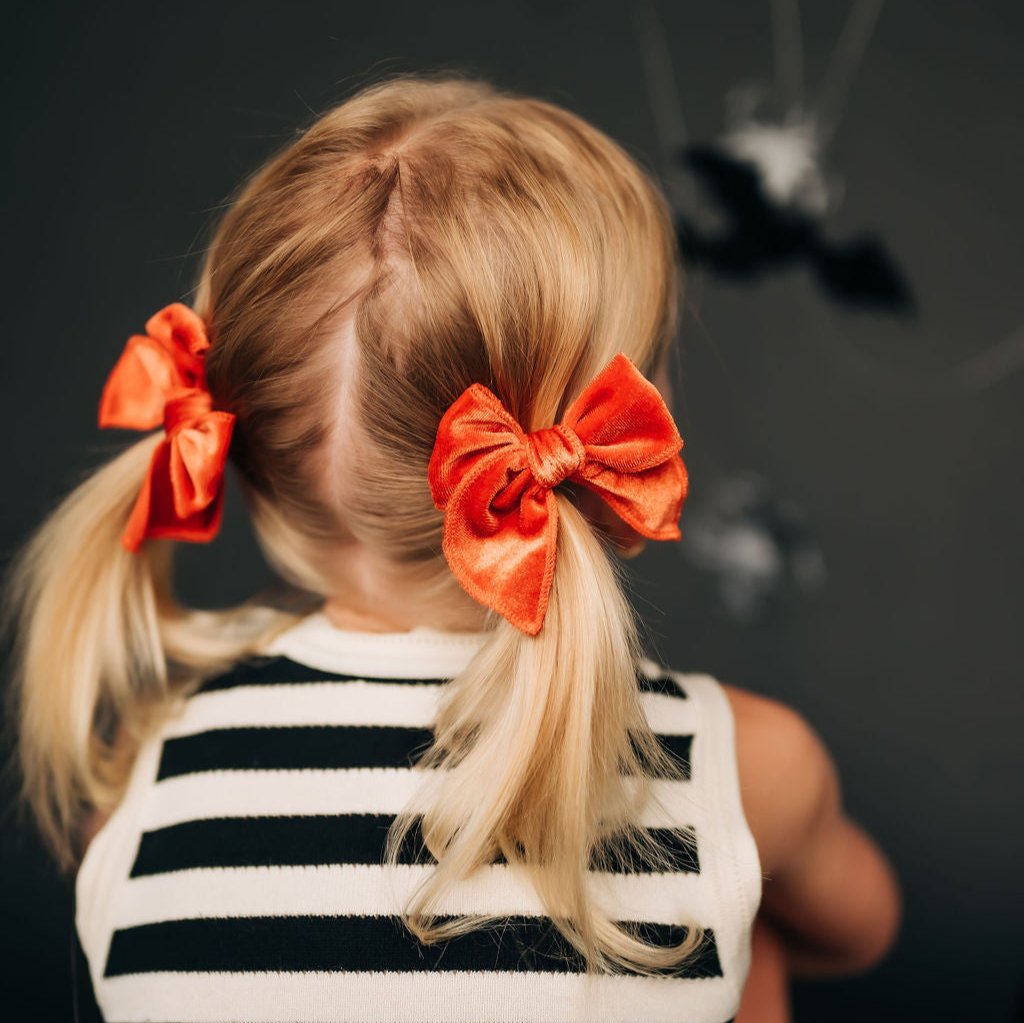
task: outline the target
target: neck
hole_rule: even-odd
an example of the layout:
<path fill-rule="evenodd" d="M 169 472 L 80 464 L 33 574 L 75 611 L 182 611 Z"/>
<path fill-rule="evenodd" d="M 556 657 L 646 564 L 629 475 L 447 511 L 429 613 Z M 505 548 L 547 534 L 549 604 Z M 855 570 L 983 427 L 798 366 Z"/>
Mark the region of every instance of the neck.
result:
<path fill-rule="evenodd" d="M 331 568 L 330 578 L 337 581 L 337 587 L 327 598 L 322 609 L 329 622 L 338 628 L 369 632 L 405 632 L 419 626 L 454 632 L 480 632 L 485 628 L 486 609 L 465 594 L 446 570 L 440 571 L 437 563 L 399 564 L 376 557 L 359 544 L 346 545 Z"/>

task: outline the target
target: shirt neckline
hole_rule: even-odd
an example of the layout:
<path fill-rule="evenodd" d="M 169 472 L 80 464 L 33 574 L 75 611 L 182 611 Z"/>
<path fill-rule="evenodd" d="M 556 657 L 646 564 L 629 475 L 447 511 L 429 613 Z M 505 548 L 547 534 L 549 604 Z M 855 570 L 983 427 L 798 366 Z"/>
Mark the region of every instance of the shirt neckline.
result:
<path fill-rule="evenodd" d="M 424 626 L 418 626 L 406 632 L 373 633 L 346 629 L 333 625 L 323 611 L 315 611 L 279 635 L 264 648 L 267 654 L 281 656 L 321 671 L 378 678 L 422 679 L 427 678 L 451 678 L 461 673 L 487 640 L 488 632 L 447 632 Z"/>

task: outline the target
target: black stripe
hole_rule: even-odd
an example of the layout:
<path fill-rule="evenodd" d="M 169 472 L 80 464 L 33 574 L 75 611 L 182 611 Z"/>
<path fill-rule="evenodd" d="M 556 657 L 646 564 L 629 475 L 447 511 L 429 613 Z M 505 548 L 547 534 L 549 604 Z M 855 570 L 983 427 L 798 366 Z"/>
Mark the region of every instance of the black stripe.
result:
<path fill-rule="evenodd" d="M 217 691 L 243 686 L 260 686 L 302 684 L 313 682 L 336 682 L 373 681 L 413 685 L 442 685 L 449 680 L 441 678 L 418 678 L 408 679 L 330 672 L 310 667 L 282 656 L 254 658 L 240 662 L 228 672 L 212 677 L 202 684 L 200 691 Z M 665 669 L 653 677 L 637 670 L 637 684 L 640 691 L 666 694 L 687 699 L 687 694 Z"/>
<path fill-rule="evenodd" d="M 668 734 L 656 734 L 656 739 L 663 749 L 675 763 L 683 779 L 689 780 L 691 776 L 691 755 L 693 736 L 689 734 L 684 735 Z"/>
<path fill-rule="evenodd" d="M 667 771 L 663 772 L 658 770 L 641 756 L 640 761 L 640 766 L 643 773 L 649 776 L 666 778 L 675 777 L 670 772 L 674 769 L 683 780 L 689 780 L 691 776 L 691 755 L 693 736 L 689 734 L 684 735 L 655 733 L 655 738 L 661 748 L 668 756 L 671 762 Z M 640 753 L 634 741 L 633 746 L 634 752 Z"/>
<path fill-rule="evenodd" d="M 668 871 L 674 873 L 700 873 L 700 866 L 696 830 L 691 826 L 680 826 L 675 828 L 655 827 L 642 829 L 667 860 L 659 862 L 650 862 L 641 851 L 614 840 L 603 843 L 593 851 L 590 862 L 590 869 L 622 874 L 631 874 Z"/>
<path fill-rule="evenodd" d="M 215 971 L 373 971 L 378 972 L 477 971 L 583 973 L 583 959 L 546 917 L 513 916 L 501 919 L 496 926 L 479 929 L 434 945 L 423 945 L 393 916 L 309 916 L 189 919 L 147 924 L 114 931 L 105 970 L 105 977 L 156 971 L 210 972 Z M 714 935 L 709 929 L 696 953 L 680 967 L 659 971 L 666 975 L 694 978 L 722 976 Z M 661 945 L 677 944 L 687 936 L 686 927 L 651 923 L 624 923 L 633 935 Z"/>
<path fill-rule="evenodd" d="M 681 685 L 670 675 L 665 671 L 653 677 L 647 675 L 640 671 L 637 675 L 639 689 L 643 692 L 659 693 L 685 699 L 689 697 Z"/>
<path fill-rule="evenodd" d="M 163 744 L 157 780 L 206 771 L 304 769 L 410 768 L 433 741 L 433 731 L 428 728 L 342 725 L 332 726 L 238 727 L 211 729 L 191 735 L 167 739 Z M 692 735 L 656 735 L 657 741 L 674 761 L 684 780 L 690 777 L 689 763 Z M 646 764 L 645 772 L 655 777 L 654 768 Z"/>
<path fill-rule="evenodd" d="M 426 684 L 441 685 L 447 680 L 435 678 L 398 679 L 336 673 L 319 670 L 279 656 L 271 658 L 261 658 L 240 662 L 232 670 L 207 680 L 201 687 L 201 692 L 213 691 L 245 686 L 286 685 L 319 682 L 384 681 L 390 683 L 419 685 Z"/>
<path fill-rule="evenodd" d="M 130 876 L 134 877 L 198 868 L 301 866 L 340 864 L 383 864 L 386 834 L 395 817 L 387 814 L 347 814 L 343 815 L 216 818 L 188 821 L 143 833 Z M 674 872 L 700 873 L 697 838 L 693 828 L 651 828 L 646 831 L 668 856 Z M 591 858 L 591 869 L 622 873 L 643 873 L 652 871 L 652 865 L 635 859 L 617 841 L 603 843 Z M 408 832 L 397 862 L 404 864 L 432 864 L 437 862 L 425 848 L 418 823 Z M 495 863 L 506 862 L 500 855 Z"/>
<path fill-rule="evenodd" d="M 411 767 L 417 757 L 434 740 L 431 729 L 383 726 L 277 726 L 212 729 L 192 735 L 169 739 L 164 742 L 157 780 L 201 771 L 224 770 L 392 768 Z"/>

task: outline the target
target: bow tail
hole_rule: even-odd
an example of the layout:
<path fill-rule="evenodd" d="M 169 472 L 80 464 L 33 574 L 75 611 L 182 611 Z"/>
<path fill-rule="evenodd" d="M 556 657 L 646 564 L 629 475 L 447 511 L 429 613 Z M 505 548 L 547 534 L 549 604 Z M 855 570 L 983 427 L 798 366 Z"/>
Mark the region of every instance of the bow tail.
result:
<path fill-rule="evenodd" d="M 492 609 L 527 634 L 536 635 L 543 623 L 553 578 L 558 520 L 556 499 L 550 491 L 537 489 L 523 472 L 510 475 L 506 465 L 498 464 L 485 465 L 464 479 L 449 501 L 443 531 L 443 549 L 451 570 L 465 590 L 476 600 Z"/>
<path fill-rule="evenodd" d="M 207 411 L 172 432 L 170 436 L 170 459 L 169 470 L 175 513 L 178 519 L 184 521 L 211 504 L 223 488 L 223 478 L 234 422 L 234 415 L 221 411 Z"/>
<path fill-rule="evenodd" d="M 186 429 L 163 440 L 153 452 L 146 476 L 122 536 L 123 547 L 136 552 L 145 538 L 173 539 L 193 542 L 208 542 L 218 533 L 222 521 L 224 496 L 224 472 L 234 418 L 226 413 L 209 413 L 198 426 Z"/>

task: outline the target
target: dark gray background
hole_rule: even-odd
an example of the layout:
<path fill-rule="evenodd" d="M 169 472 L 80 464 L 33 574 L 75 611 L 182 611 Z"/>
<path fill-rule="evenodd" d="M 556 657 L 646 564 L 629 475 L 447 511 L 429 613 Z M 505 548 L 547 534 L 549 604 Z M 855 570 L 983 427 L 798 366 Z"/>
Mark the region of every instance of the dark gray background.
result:
<path fill-rule="evenodd" d="M 637 604 L 675 667 L 702 670 L 793 703 L 820 730 L 840 765 L 848 806 L 890 853 L 906 885 L 906 921 L 895 953 L 866 977 L 796 986 L 798 1020 L 1007 1020 L 1021 1018 L 1021 794 L 1020 777 L 1022 553 L 1022 372 L 973 389 L 953 369 L 1009 336 L 1024 320 L 1020 271 L 1024 7 L 1009 0 L 977 4 L 903 0 L 885 6 L 828 160 L 845 181 L 845 200 L 828 227 L 838 237 L 863 228 L 879 232 L 911 280 L 919 308 L 913 319 L 845 311 L 826 302 L 799 268 L 749 287 L 695 281 L 675 386 L 695 504 L 720 479 L 742 469 L 760 472 L 778 495 L 801 506 L 825 556 L 828 582 L 818 594 L 788 596 L 759 622 L 739 624 L 717 611 L 710 586 L 670 545 L 654 545 L 635 565 Z M 653 166 L 658 147 L 629 11 L 623 2 L 413 3 L 382 4 L 32 5 L 6 23 L 5 100 L 3 457 L 0 551 L 5 560 L 51 503 L 118 443 L 93 427 L 100 388 L 126 337 L 165 303 L 186 296 L 209 218 L 240 178 L 320 111 L 370 77 L 393 71 L 455 67 L 568 104 Z M 0 919 L 5 1000 L 19 1018 L 71 1020 L 70 889 L 51 872 L 32 837 L 6 813 L 0 831 Z M 706 140 L 721 130 L 723 94 L 739 82 L 771 77 L 768 1 L 688 3 L 661 5 L 691 136 Z M 222 540 L 184 555 L 184 593 L 209 605 L 244 596 L 265 579 L 234 491 Z M 845 3 L 804 3 L 808 83 L 820 76 L 848 8 Z"/>

